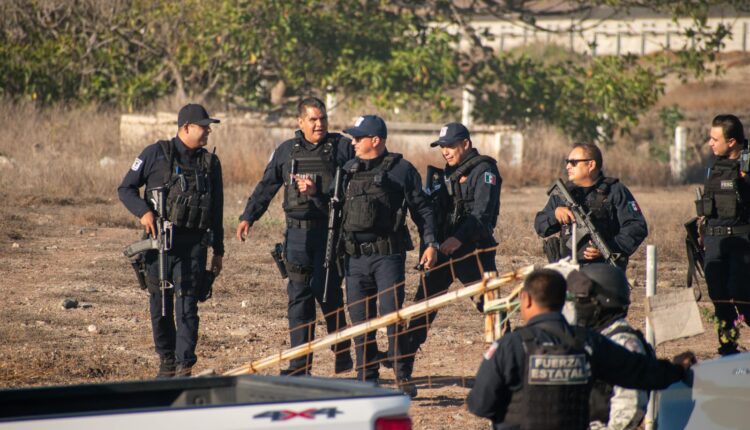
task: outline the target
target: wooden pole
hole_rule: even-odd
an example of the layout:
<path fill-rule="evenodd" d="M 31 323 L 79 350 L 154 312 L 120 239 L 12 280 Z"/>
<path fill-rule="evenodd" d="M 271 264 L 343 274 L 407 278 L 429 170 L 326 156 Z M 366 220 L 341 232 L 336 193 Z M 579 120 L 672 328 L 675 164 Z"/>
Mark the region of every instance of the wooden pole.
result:
<path fill-rule="evenodd" d="M 507 284 L 523 278 L 533 270 L 533 266 L 530 265 L 496 278 L 484 280 L 421 302 L 405 307 L 395 312 L 379 317 L 331 334 L 313 341 L 252 362 L 230 370 L 223 375 L 231 376 L 247 374 L 253 374 L 276 365 L 280 362 L 308 355 L 314 351 L 324 349 L 341 342 L 393 324 L 413 318 L 443 307 L 457 300 L 482 294 L 488 291 L 498 289 Z M 508 297 L 516 297 L 522 286 L 518 286 Z"/>

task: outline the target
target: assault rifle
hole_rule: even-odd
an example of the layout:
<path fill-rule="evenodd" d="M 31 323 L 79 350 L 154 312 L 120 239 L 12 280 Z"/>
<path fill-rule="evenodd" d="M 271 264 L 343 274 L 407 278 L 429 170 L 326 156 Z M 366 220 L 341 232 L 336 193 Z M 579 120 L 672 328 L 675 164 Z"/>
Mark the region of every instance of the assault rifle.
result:
<path fill-rule="evenodd" d="M 694 217 L 684 224 L 686 231 L 686 239 L 685 239 L 688 262 L 687 281 L 687 288 L 692 287 L 693 279 L 697 281 L 699 276 L 705 279 L 705 274 L 703 273 L 704 257 L 705 252 L 701 241 L 699 219 L 698 217 Z M 701 201 L 703 197 L 700 188 L 696 188 L 697 201 Z M 700 289 L 696 289 L 696 300 L 700 300 L 701 294 Z"/>
<path fill-rule="evenodd" d="M 158 187 L 146 191 L 151 195 L 151 201 L 157 216 L 156 225 L 156 238 L 149 237 L 133 244 L 129 245 L 124 251 L 124 255 L 133 261 L 133 258 L 138 256 L 145 251 L 154 250 L 158 251 L 158 268 L 159 286 L 162 297 L 162 316 L 166 315 L 165 303 L 166 299 L 166 289 L 173 289 L 174 285 L 169 281 L 167 276 L 168 268 L 167 252 L 172 248 L 172 238 L 173 236 L 172 223 L 166 219 L 166 199 L 167 187 Z M 143 273 L 137 268 L 136 270 L 139 275 L 139 282 L 143 281 L 142 279 Z"/>
<path fill-rule="evenodd" d="M 332 271 L 336 270 L 341 277 L 343 271 L 341 265 L 341 259 L 336 254 L 336 247 L 338 246 L 342 216 L 343 196 L 343 180 L 342 169 L 337 168 L 334 180 L 334 190 L 329 203 L 329 210 L 325 254 L 324 261 L 325 277 L 323 295 L 322 299 L 323 303 L 327 302 L 328 287 L 331 280 Z"/>
<path fill-rule="evenodd" d="M 562 180 L 558 178 L 549 189 L 546 194 L 549 196 L 555 195 L 563 199 L 566 205 L 574 215 L 577 228 L 573 229 L 572 241 L 577 243 L 578 237 L 583 238 L 588 235 L 591 241 L 599 251 L 607 262 L 614 266 L 619 267 L 617 263 L 622 256 L 617 253 L 613 253 L 599 233 L 592 221 L 590 211 L 585 211 L 581 205 L 575 201 Z M 576 249 L 575 244 L 570 249 Z"/>

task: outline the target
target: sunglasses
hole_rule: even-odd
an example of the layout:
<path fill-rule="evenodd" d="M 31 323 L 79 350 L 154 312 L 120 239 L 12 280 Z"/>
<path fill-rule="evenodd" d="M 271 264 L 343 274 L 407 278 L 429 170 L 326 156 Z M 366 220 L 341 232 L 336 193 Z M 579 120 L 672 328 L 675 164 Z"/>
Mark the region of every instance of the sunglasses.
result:
<path fill-rule="evenodd" d="M 565 159 L 564 161 L 566 165 L 569 164 L 570 164 L 574 167 L 580 162 L 585 162 L 592 161 L 592 159 Z"/>

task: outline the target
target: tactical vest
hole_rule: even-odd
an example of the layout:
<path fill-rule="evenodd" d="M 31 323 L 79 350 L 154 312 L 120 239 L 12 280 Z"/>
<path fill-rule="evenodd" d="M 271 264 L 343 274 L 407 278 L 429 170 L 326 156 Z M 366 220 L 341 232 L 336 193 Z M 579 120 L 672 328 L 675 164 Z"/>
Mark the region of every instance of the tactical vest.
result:
<path fill-rule="evenodd" d="M 344 200 L 342 227 L 345 233 L 356 233 L 360 232 L 373 233 L 380 237 L 388 236 L 400 230 L 405 224 L 405 199 L 403 191 L 388 178 L 388 171 L 402 158 L 401 154 L 389 153 L 378 166 L 368 171 L 360 171 L 361 167 L 359 162 L 354 162 L 348 170 L 349 179 Z"/>
<path fill-rule="evenodd" d="M 473 191 L 466 195 L 461 191 L 460 180 L 463 177 L 468 176 L 475 167 L 484 162 L 496 165 L 496 160 L 491 157 L 484 155 L 476 155 L 458 166 L 455 171 L 445 177 L 445 181 L 446 189 L 450 198 L 447 210 L 448 216 L 446 220 L 446 224 L 443 229 L 445 238 L 452 235 L 465 216 L 469 214 L 473 205 L 474 199 L 474 195 Z M 492 226 L 496 225 L 499 209 L 499 205 L 491 222 Z M 491 236 L 493 231 L 481 232 L 480 237 Z M 498 174 L 498 184 L 501 180 Z"/>
<path fill-rule="evenodd" d="M 571 182 L 567 182 L 566 186 L 575 200 L 580 203 L 584 210 L 590 210 L 591 219 L 600 235 L 604 238 L 610 238 L 617 234 L 619 230 L 619 225 L 615 217 L 616 212 L 609 198 L 611 188 L 615 183 L 620 182 L 618 178 L 605 177 L 599 183 L 590 193 L 584 195 L 584 190 Z M 563 244 L 567 243 L 572 233 L 569 229 L 562 229 L 561 238 Z M 567 254 L 562 256 L 570 256 L 570 249 L 567 249 Z"/>
<path fill-rule="evenodd" d="M 740 176 L 738 160 L 722 159 L 717 159 L 708 173 L 704 186 L 704 194 L 700 200 L 696 200 L 696 209 L 698 216 L 704 216 L 708 218 L 717 218 L 723 220 L 735 220 L 746 222 L 750 219 L 747 208 L 749 201 L 747 187 Z"/>
<path fill-rule="evenodd" d="M 599 421 L 603 423 L 608 423 L 609 419 L 611 404 L 611 399 L 614 394 L 614 386 L 602 380 L 596 380 L 593 384 L 589 403 L 590 411 L 590 421 Z M 617 334 L 624 333 L 628 333 L 636 336 L 644 347 L 646 354 L 652 358 L 656 358 L 656 354 L 651 345 L 647 343 L 642 332 L 627 325 L 621 325 L 606 335 L 610 338 Z"/>
<path fill-rule="evenodd" d="M 589 421 L 589 398 L 592 381 L 590 359 L 585 347 L 586 331 L 583 327 L 573 327 L 574 335 L 552 326 L 544 326 L 542 330 L 560 338 L 562 343 L 558 344 L 543 343 L 537 340 L 531 328 L 523 327 L 517 330 L 522 337 L 527 360 L 524 371 L 521 390 L 513 392 L 503 423 L 510 425 L 517 425 L 522 430 L 549 430 L 587 429 Z"/>
<path fill-rule="evenodd" d="M 313 151 L 305 148 L 302 137 L 296 137 L 290 155 L 290 170 L 285 177 L 285 190 L 283 207 L 286 212 L 305 212 L 317 209 L 310 197 L 299 192 L 296 182 L 289 177 L 293 174 L 312 179 L 317 189 L 326 192 L 332 184 L 336 167 L 336 148 L 341 135 L 329 135 L 324 142 L 319 143 Z"/>
<path fill-rule="evenodd" d="M 168 172 L 165 176 L 165 187 L 167 188 L 166 217 L 174 226 L 192 229 L 208 229 L 211 225 L 212 199 L 211 174 L 214 163 L 214 155 L 202 149 L 197 162 L 193 167 L 183 163 L 178 154 L 175 154 L 176 150 L 171 141 L 158 141 L 167 161 Z"/>

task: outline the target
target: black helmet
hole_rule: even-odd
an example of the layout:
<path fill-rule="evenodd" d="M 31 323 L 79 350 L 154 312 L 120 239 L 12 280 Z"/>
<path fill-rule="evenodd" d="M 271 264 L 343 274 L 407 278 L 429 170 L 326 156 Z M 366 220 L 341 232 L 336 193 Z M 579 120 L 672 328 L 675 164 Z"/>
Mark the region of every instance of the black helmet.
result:
<path fill-rule="evenodd" d="M 576 298 L 590 298 L 595 300 L 601 308 L 627 308 L 630 303 L 630 286 L 623 270 L 619 268 L 606 263 L 595 263 L 582 266 L 578 272 L 571 273 L 568 278 L 568 288 L 570 293 Z"/>

